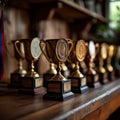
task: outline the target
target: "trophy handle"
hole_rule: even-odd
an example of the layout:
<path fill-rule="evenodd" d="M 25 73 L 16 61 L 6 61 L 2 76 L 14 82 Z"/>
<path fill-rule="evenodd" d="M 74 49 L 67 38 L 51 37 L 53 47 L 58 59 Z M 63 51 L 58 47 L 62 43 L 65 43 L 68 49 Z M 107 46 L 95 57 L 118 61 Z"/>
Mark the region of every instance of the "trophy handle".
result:
<path fill-rule="evenodd" d="M 50 61 L 49 56 L 48 58 L 46 50 L 45 47 L 46 49 L 46 44 L 44 40 L 42 40 L 41 39 L 40 44 L 41 49 L 47 60 L 51 62 L 53 61 Z"/>
<path fill-rule="evenodd" d="M 20 56 L 24 58 L 24 56 L 20 51 L 17 46 L 17 44 L 20 44 L 20 41 L 15 41 L 15 48 Z"/>
<path fill-rule="evenodd" d="M 68 57 L 70 53 L 71 52 L 73 47 L 73 43 L 72 40 L 68 40 L 69 48 L 70 48 L 68 53 Z"/>

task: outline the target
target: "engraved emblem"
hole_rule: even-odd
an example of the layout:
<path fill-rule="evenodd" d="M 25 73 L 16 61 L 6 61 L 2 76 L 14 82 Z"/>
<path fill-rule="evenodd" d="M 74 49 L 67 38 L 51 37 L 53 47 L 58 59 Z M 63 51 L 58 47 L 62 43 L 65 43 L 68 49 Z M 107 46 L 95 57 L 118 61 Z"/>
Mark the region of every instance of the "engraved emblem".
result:
<path fill-rule="evenodd" d="M 79 40 L 77 43 L 76 48 L 76 56 L 79 61 L 83 61 L 86 55 L 86 46 L 84 41 L 83 40 Z"/>
<path fill-rule="evenodd" d="M 66 40 L 62 39 L 61 39 L 59 40 L 58 41 L 56 47 L 56 55 L 58 60 L 62 62 L 66 61 L 68 54 L 68 45 Z"/>
<path fill-rule="evenodd" d="M 30 45 L 31 53 L 32 57 L 37 59 L 40 55 L 41 54 L 41 50 L 39 45 L 40 43 L 39 37 L 38 39 L 37 37 L 35 38 L 31 41 L 31 47 Z"/>

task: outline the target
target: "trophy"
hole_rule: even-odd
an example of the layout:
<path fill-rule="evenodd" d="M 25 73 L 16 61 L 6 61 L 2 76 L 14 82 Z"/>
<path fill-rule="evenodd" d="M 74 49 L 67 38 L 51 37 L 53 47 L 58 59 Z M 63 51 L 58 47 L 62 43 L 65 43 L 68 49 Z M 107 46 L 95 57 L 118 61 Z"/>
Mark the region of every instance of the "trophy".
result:
<path fill-rule="evenodd" d="M 114 80 L 114 75 L 113 66 L 111 65 L 112 63 L 112 58 L 114 54 L 114 46 L 112 45 L 108 45 L 107 50 L 107 56 L 106 65 L 106 69 L 108 73 L 108 79 L 111 80 L 109 81 Z"/>
<path fill-rule="evenodd" d="M 21 81 L 22 77 L 24 77 L 26 73 L 26 70 L 23 69 L 23 61 L 25 57 L 24 48 L 23 40 L 21 39 L 19 40 L 14 40 L 12 41 L 14 48 L 14 56 L 18 62 L 18 67 L 12 74 L 11 72 L 10 81 L 10 87 L 17 88 L 21 86 Z"/>
<path fill-rule="evenodd" d="M 86 49 L 87 51 L 85 43 L 83 40 L 78 40 L 80 41 L 72 41 L 73 43 L 73 48 L 68 58 L 68 61 L 72 62 L 70 63 L 75 63 L 75 66 L 73 72 L 72 72 L 70 77 L 69 77 L 71 80 L 71 88 L 73 92 L 78 93 L 83 93 L 87 91 L 88 89 L 88 85 L 87 87 L 86 83 L 87 85 L 86 78 L 80 71 L 79 63 L 83 61 L 86 55 Z"/>
<path fill-rule="evenodd" d="M 63 101 L 73 97 L 74 94 L 71 91 L 71 81 L 70 79 L 66 79 L 61 73 L 61 65 L 67 60 L 68 56 L 69 55 L 71 50 L 72 50 L 72 44 L 73 46 L 72 42 L 68 41 L 67 40 L 62 38 L 63 39 L 50 39 L 43 41 L 45 40 L 41 40 L 40 47 L 41 45 L 41 49 L 43 53 L 49 61 L 50 62 L 52 62 L 57 65 L 57 74 L 53 76 L 50 80 L 47 81 L 47 93 L 42 97 L 45 99 L 50 99 L 54 100 Z"/>
<path fill-rule="evenodd" d="M 37 94 L 41 93 L 41 92 L 43 89 L 43 81 L 42 76 L 37 73 L 34 69 L 34 62 L 36 62 L 39 58 L 41 54 L 40 43 L 40 42 L 39 38 L 36 37 L 32 39 L 26 39 L 24 40 L 25 52 L 26 59 L 28 63 L 28 70 L 26 75 L 24 75 L 26 76 L 22 78 L 22 83 L 21 83 L 22 85 L 19 91 L 20 93 L 31 94 Z"/>
<path fill-rule="evenodd" d="M 97 56 L 98 62 L 97 60 L 98 64 L 98 68 L 97 71 L 99 75 L 99 81 L 102 83 L 100 84 L 104 84 L 108 82 L 106 69 L 104 67 L 104 62 L 107 57 L 107 47 L 105 46 L 108 46 L 104 43 L 102 43 L 98 45 L 98 52 Z"/>
<path fill-rule="evenodd" d="M 87 61 L 86 60 L 88 67 L 88 68 L 86 72 L 87 84 L 89 87 L 95 88 L 100 86 L 101 85 L 99 81 L 99 77 L 97 73 L 96 72 L 94 65 L 94 61 L 96 53 L 94 52 L 96 52 L 95 49 L 95 45 L 93 41 L 90 41 L 88 44 L 88 51 L 86 57 L 87 55 L 86 59 Z"/>

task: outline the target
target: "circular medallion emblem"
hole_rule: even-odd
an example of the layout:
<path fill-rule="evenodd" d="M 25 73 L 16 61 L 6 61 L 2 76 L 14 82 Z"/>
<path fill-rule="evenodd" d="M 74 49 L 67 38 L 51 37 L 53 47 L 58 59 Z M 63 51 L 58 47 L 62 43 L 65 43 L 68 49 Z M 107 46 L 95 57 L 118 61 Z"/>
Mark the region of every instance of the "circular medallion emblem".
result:
<path fill-rule="evenodd" d="M 66 40 L 62 39 L 58 40 L 56 47 L 56 55 L 58 60 L 62 62 L 65 62 L 67 58 L 68 54 L 68 44 Z"/>
<path fill-rule="evenodd" d="M 88 50 L 89 48 L 89 53 L 92 59 L 93 58 L 94 60 L 95 56 L 95 45 L 93 41 L 90 41 L 89 43 L 89 47 Z"/>
<path fill-rule="evenodd" d="M 35 37 L 37 38 L 34 38 L 31 42 L 31 47 L 30 45 L 31 53 L 32 57 L 36 59 L 40 56 L 41 52 L 40 45 L 39 46 L 40 42 L 39 38 Z"/>
<path fill-rule="evenodd" d="M 79 61 L 83 61 L 86 55 L 86 46 L 84 41 L 83 40 L 79 40 L 76 45 L 76 56 Z"/>

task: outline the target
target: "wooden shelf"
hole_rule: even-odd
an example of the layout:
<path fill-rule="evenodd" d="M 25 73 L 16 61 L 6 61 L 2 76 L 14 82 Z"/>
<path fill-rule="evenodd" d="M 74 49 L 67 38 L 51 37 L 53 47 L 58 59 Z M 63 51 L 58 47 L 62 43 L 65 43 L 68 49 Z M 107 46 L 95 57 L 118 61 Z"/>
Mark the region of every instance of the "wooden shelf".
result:
<path fill-rule="evenodd" d="M 62 102 L 55 101 L 45 100 L 42 99 L 42 95 L 39 95 L 35 96 L 18 94 L 15 90 L 10 89 L 6 90 L 0 89 L 0 95 L 1 93 L 0 102 L 0 117 L 2 120 L 11 119 L 34 120 L 60 120 L 66 119 L 72 120 L 76 120 L 80 119 L 87 118 L 88 115 L 89 118 L 93 115 L 94 115 L 94 119 L 100 120 L 107 119 L 108 116 L 119 107 L 120 107 L 120 80 L 115 80 L 99 88 L 93 89 L 89 89 L 89 91 L 87 93 L 83 94 L 75 94 L 73 98 L 69 100 Z"/>
<path fill-rule="evenodd" d="M 57 14 L 72 21 L 79 20 L 87 19 L 88 20 L 94 19 L 99 21 L 100 22 L 105 23 L 107 22 L 106 18 L 101 15 L 87 9 L 77 4 L 70 1 L 64 0 L 29 0 L 19 1 L 19 2 L 15 0 L 9 0 L 8 3 L 8 4 L 16 6 L 19 8 L 19 7 L 23 6 L 25 7 L 26 4 L 27 8 L 29 8 L 35 6 L 39 6 L 39 9 L 42 4 L 42 8 L 44 6 L 43 12 L 49 5 L 49 9 L 51 6 L 51 9 L 54 9 L 56 13 L 59 13 Z M 48 4 L 51 3 L 55 5 L 53 6 L 54 5 L 50 6 L 52 4 Z M 20 5 L 21 3 L 21 6 Z"/>

